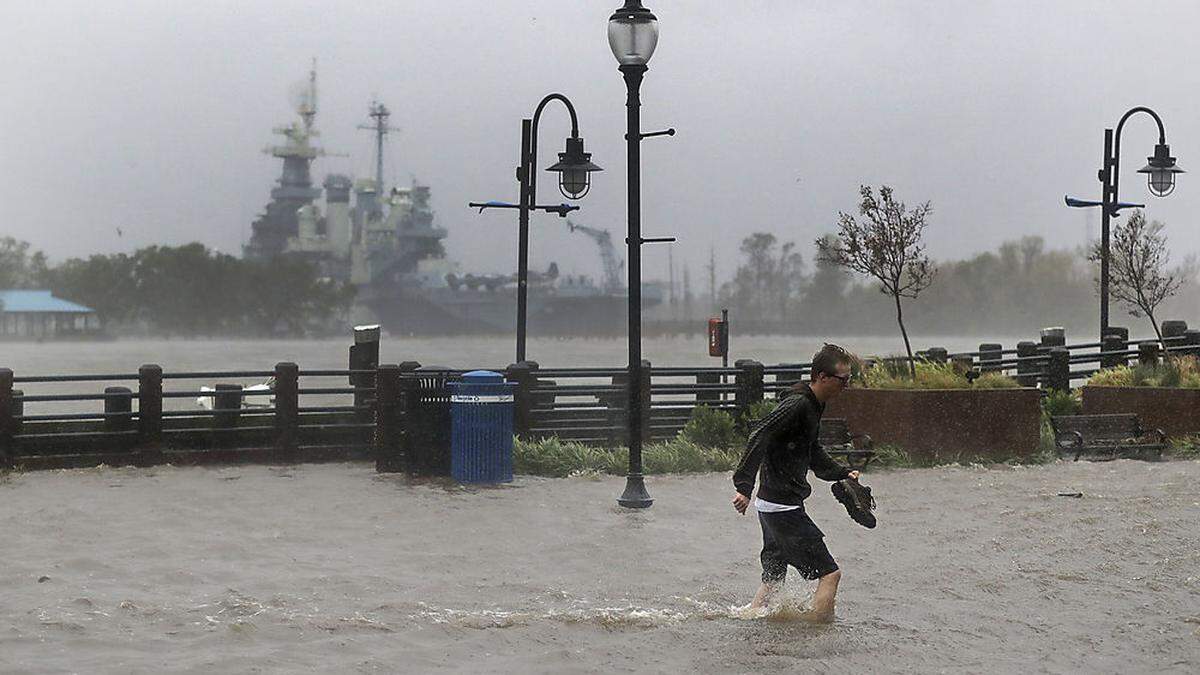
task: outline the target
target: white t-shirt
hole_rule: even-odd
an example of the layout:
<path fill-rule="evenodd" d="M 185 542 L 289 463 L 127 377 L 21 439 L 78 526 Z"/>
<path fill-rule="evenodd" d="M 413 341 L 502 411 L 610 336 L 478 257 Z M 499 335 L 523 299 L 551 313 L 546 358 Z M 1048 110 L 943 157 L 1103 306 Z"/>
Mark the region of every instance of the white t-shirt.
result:
<path fill-rule="evenodd" d="M 800 509 L 801 505 L 795 505 L 781 504 L 767 501 L 756 497 L 754 503 L 756 511 L 769 513 L 789 511 L 793 510 Z"/>

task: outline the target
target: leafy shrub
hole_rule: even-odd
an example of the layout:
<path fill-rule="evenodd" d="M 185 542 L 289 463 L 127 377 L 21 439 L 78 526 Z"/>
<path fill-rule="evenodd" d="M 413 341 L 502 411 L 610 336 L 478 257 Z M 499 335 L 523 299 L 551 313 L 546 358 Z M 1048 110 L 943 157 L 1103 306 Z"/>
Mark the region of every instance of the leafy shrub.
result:
<path fill-rule="evenodd" d="M 1181 459 L 1200 459 L 1200 436 L 1194 435 L 1189 436 L 1172 438 L 1167 453 L 1170 457 Z"/>
<path fill-rule="evenodd" d="M 1075 415 L 1082 413 L 1082 403 L 1078 391 L 1072 392 L 1056 390 L 1050 390 L 1047 396 L 1042 399 L 1042 409 L 1045 416 Z"/>
<path fill-rule="evenodd" d="M 680 438 L 688 443 L 715 448 L 727 449 L 733 447 L 739 442 L 739 438 L 734 417 L 725 411 L 715 409 L 705 405 L 699 405 L 693 408 L 691 416 L 680 433 Z"/>

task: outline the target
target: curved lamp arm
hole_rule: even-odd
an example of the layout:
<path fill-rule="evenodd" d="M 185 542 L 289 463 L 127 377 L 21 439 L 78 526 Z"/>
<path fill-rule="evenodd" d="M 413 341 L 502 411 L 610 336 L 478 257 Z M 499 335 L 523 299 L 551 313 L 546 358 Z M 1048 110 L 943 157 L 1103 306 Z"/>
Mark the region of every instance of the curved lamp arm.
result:
<path fill-rule="evenodd" d="M 577 138 L 579 134 L 577 116 L 575 109 L 567 97 L 559 93 L 553 93 L 544 97 L 535 110 L 532 120 L 532 128 L 530 145 L 529 170 L 528 182 L 529 186 L 529 203 L 531 208 L 536 202 L 536 196 L 537 174 L 536 170 L 537 156 L 538 128 L 541 115 L 545 107 L 553 100 L 561 101 L 568 110 L 571 121 L 571 138 Z"/>
<path fill-rule="evenodd" d="M 1121 136 L 1125 122 L 1133 115 L 1140 112 L 1150 115 L 1157 124 L 1159 132 L 1159 145 L 1166 144 L 1164 126 L 1158 114 L 1149 108 L 1142 106 L 1138 106 L 1127 111 L 1120 119 L 1116 128 L 1113 154 L 1112 179 L 1112 205 L 1118 204 L 1119 168 Z M 1117 216 L 1115 209 L 1111 215 Z"/>

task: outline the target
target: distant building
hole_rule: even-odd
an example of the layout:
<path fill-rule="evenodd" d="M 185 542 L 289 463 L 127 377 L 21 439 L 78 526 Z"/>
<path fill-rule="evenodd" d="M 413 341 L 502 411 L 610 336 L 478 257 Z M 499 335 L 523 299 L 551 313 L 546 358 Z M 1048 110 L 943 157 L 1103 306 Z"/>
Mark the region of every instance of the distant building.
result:
<path fill-rule="evenodd" d="M 99 334 L 101 327 L 99 317 L 93 309 L 55 297 L 50 290 L 0 290 L 0 338 L 34 338 L 77 337 Z"/>

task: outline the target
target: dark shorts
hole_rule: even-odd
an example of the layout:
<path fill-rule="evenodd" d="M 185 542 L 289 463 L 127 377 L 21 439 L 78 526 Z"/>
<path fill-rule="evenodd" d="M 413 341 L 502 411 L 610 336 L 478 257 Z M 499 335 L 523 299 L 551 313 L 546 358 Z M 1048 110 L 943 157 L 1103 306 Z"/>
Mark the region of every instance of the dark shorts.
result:
<path fill-rule="evenodd" d="M 823 540 L 823 534 L 802 509 L 771 513 L 759 512 L 759 518 L 763 533 L 763 547 L 760 557 L 763 569 L 762 582 L 773 585 L 782 582 L 785 578 L 788 565 L 794 566 L 805 579 L 815 580 L 839 569 Z"/>

